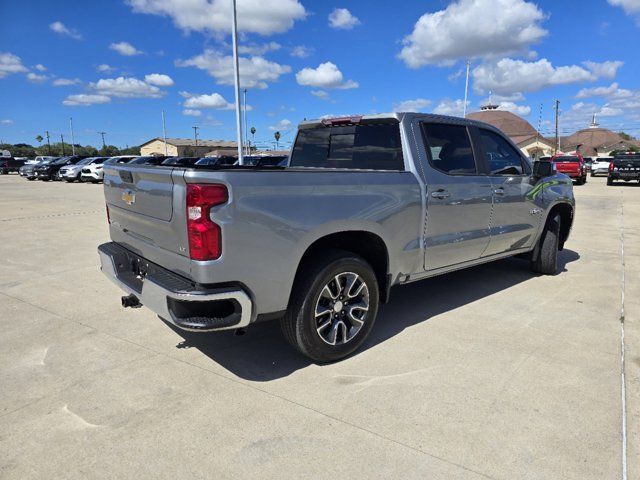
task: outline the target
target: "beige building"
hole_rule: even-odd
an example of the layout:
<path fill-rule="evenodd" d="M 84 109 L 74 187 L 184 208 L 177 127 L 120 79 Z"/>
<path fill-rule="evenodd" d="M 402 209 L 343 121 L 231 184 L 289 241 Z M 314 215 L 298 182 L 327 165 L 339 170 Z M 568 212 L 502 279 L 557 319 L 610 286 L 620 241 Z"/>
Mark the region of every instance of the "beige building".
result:
<path fill-rule="evenodd" d="M 144 143 L 140 147 L 140 156 L 160 155 L 179 156 L 193 156 L 195 157 L 204 156 L 213 150 L 225 155 L 237 155 L 237 143 L 232 141 L 216 140 L 198 140 L 197 145 L 194 139 L 170 138 L 166 138 L 166 151 L 165 144 L 162 138 L 155 138 Z"/>

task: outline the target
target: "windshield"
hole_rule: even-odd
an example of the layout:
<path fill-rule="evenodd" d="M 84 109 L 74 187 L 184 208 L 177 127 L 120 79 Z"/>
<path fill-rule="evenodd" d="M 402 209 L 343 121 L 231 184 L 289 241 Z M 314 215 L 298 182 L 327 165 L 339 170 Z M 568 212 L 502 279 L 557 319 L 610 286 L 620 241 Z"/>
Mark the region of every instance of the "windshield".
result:
<path fill-rule="evenodd" d="M 574 162 L 578 162 L 580 161 L 579 157 L 569 156 L 565 156 L 567 157 L 558 157 L 554 159 L 554 161 L 559 163 Z"/>
<path fill-rule="evenodd" d="M 92 162 L 93 158 L 85 158 L 78 162 L 76 165 L 85 165 L 91 163 L 91 160 Z"/>
<path fill-rule="evenodd" d="M 54 165 L 60 165 L 65 163 L 72 157 L 61 157 L 61 158 L 53 162 Z"/>

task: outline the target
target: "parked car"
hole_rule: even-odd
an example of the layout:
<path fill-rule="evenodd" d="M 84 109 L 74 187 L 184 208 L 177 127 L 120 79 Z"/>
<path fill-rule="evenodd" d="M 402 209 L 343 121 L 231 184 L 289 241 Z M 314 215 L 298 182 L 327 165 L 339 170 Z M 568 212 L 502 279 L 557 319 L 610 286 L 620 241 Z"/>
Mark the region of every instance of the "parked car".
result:
<path fill-rule="evenodd" d="M 616 154 L 609 166 L 607 181 L 607 185 L 613 185 L 614 181 L 622 180 L 626 182 L 633 180 L 640 181 L 640 153 L 628 152 L 630 153 L 624 153 Z"/>
<path fill-rule="evenodd" d="M 19 169 L 19 174 L 24 177 L 31 181 L 36 180 L 35 168 L 39 165 L 43 165 L 51 163 L 56 160 L 56 157 L 47 159 L 41 160 L 34 164 L 26 164 Z"/>
<path fill-rule="evenodd" d="M 297 350 L 318 362 L 333 361 L 349 355 L 361 345 L 374 325 L 379 303 L 388 301 L 391 287 L 514 255 L 528 255 L 534 272 L 557 274 L 557 255 L 569 237 L 575 206 L 571 179 L 554 171 L 552 162 L 530 163 L 515 144 L 492 125 L 466 119 L 411 113 L 397 113 L 302 122 L 299 128 L 288 167 L 174 167 L 106 164 L 104 187 L 111 241 L 98 247 L 103 273 L 124 290 L 123 307 L 144 305 L 179 328 L 198 332 L 245 328 L 254 322 L 279 318 L 285 337 Z"/>
<path fill-rule="evenodd" d="M 129 155 L 125 155 L 123 156 L 117 156 L 105 158 L 83 167 L 81 171 L 81 181 L 86 181 L 94 183 L 102 181 L 103 177 L 103 165 L 106 163 L 127 163 L 138 157 Z"/>
<path fill-rule="evenodd" d="M 282 165 L 284 161 L 286 165 L 287 158 L 289 157 L 285 155 L 281 156 L 268 156 L 247 156 L 243 159 L 245 165 L 258 166 L 274 165 L 272 166 Z"/>
<path fill-rule="evenodd" d="M 209 157 L 204 157 L 197 161 L 195 166 L 215 166 L 213 165 L 222 166 L 234 165 L 237 161 L 237 156 L 211 156 Z"/>
<path fill-rule="evenodd" d="M 141 156 L 134 159 L 126 163 L 135 164 L 139 164 L 158 165 L 162 163 L 162 162 L 171 157 L 165 156 Z"/>
<path fill-rule="evenodd" d="M 98 164 L 103 162 L 110 157 L 89 157 L 83 159 L 76 164 L 68 165 L 61 168 L 59 172 L 61 179 L 65 180 L 68 182 L 81 181 L 81 177 L 82 169 L 89 165 Z"/>
<path fill-rule="evenodd" d="M 10 157 L 0 157 L 0 174 L 8 174 L 12 172 L 18 173 L 21 167 L 25 165 L 25 160 L 21 160 Z"/>
<path fill-rule="evenodd" d="M 51 160 L 60 157 L 50 156 L 36 156 L 35 158 L 26 162 L 27 165 L 32 164 L 37 164 L 42 162 L 45 160 Z"/>
<path fill-rule="evenodd" d="M 608 176 L 609 166 L 614 157 L 596 157 L 592 163 L 590 177 L 594 177 L 599 174 L 604 174 Z"/>
<path fill-rule="evenodd" d="M 192 166 L 196 164 L 202 157 L 167 157 L 160 165 L 183 166 Z"/>
<path fill-rule="evenodd" d="M 79 156 L 64 156 L 47 163 L 42 163 L 34 167 L 34 176 L 38 179 L 46 181 L 59 179 L 59 171 L 63 166 L 74 165 L 82 160 L 85 157 Z"/>
<path fill-rule="evenodd" d="M 592 163 L 593 161 L 591 157 L 583 157 L 584 164 L 584 168 L 586 172 L 590 172 L 592 167 Z"/>
<path fill-rule="evenodd" d="M 557 155 L 552 157 L 552 162 L 554 162 L 559 173 L 563 173 L 567 175 L 575 181 L 577 185 L 582 185 L 586 183 L 587 179 L 587 175 L 582 156 L 579 154 L 574 155 Z"/>

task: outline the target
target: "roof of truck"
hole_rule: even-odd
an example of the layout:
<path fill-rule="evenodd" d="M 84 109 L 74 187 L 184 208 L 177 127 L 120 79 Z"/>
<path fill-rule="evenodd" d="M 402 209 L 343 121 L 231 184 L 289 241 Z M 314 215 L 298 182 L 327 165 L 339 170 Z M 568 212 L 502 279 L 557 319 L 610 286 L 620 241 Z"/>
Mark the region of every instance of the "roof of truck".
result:
<path fill-rule="evenodd" d="M 362 115 L 358 114 L 339 116 L 324 116 L 317 119 L 305 120 L 300 123 L 298 128 L 309 128 L 321 124 L 329 125 L 333 122 L 341 122 L 345 124 L 363 122 L 372 123 L 377 120 L 382 121 L 386 121 L 394 119 L 401 122 L 406 116 L 418 117 L 435 122 L 458 123 L 458 124 L 492 126 L 486 123 L 467 118 L 435 114 L 431 114 L 414 112 L 387 112 L 389 113 L 366 114 Z"/>

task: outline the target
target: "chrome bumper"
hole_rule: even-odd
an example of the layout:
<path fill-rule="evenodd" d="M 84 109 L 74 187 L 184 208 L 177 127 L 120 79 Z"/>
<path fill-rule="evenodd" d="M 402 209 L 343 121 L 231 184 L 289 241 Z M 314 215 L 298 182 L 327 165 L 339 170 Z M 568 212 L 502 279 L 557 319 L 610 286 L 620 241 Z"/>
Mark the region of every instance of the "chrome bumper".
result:
<path fill-rule="evenodd" d="M 201 332 L 225 330 L 243 328 L 249 325 L 252 315 L 252 303 L 249 296 L 241 288 L 224 288 L 212 290 L 194 289 L 188 290 L 182 287 L 192 284 L 186 280 L 154 264 L 155 273 L 143 276 L 145 278 L 136 277 L 127 261 L 133 258 L 142 259 L 115 243 L 102 244 L 98 249 L 101 262 L 101 270 L 107 277 L 125 292 L 138 298 L 141 304 L 151 310 L 163 319 L 184 330 Z M 232 324 L 219 327 L 203 328 L 204 327 L 191 328 L 187 326 L 177 318 L 171 308 L 172 300 L 179 302 L 212 302 L 230 300 L 237 303 L 240 311 L 239 320 Z"/>

